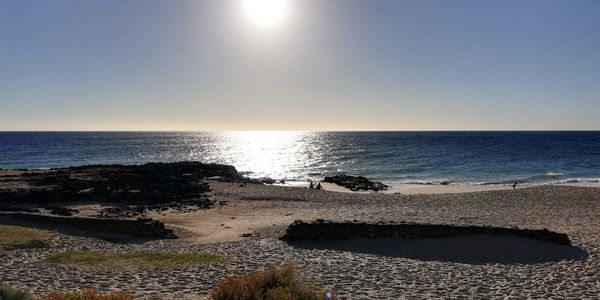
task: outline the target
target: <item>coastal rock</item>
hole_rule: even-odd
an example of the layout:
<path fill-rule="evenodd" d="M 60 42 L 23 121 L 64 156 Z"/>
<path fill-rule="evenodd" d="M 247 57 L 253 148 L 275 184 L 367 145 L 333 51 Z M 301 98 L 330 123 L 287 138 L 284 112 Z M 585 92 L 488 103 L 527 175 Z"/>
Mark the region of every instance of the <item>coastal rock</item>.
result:
<path fill-rule="evenodd" d="M 387 190 L 388 186 L 380 182 L 375 182 L 371 181 L 364 177 L 360 176 L 340 175 L 335 175 L 337 176 L 325 177 L 323 181 L 327 183 L 333 183 L 344 187 L 349 189 L 353 191 L 366 190 L 380 191 L 381 190 Z"/>
<path fill-rule="evenodd" d="M 244 177 L 236 180 L 232 180 L 222 179 L 219 181 L 234 182 L 239 182 L 243 184 L 251 183 L 254 184 L 273 184 L 277 181 L 269 177 L 255 178 L 248 178 Z"/>
<path fill-rule="evenodd" d="M 0 205 L 0 212 L 23 212 L 34 213 L 38 213 L 41 211 L 40 210 L 36 208 L 32 208 L 22 207 L 15 205 Z"/>
<path fill-rule="evenodd" d="M 141 205 L 146 206 L 171 204 L 185 206 L 193 206 L 204 209 L 211 208 L 213 204 L 206 194 L 211 189 L 205 179 L 216 176 L 225 181 L 245 181 L 244 177 L 240 175 L 234 167 L 229 165 L 207 164 L 196 162 L 178 162 L 174 163 L 151 163 L 140 165 L 98 165 L 63 168 L 47 170 L 34 170 L 3 177 L 0 181 L 0 204 L 7 206 L 26 203 L 45 204 L 60 202 L 87 202 L 120 203 L 124 202 L 131 205 Z"/>
<path fill-rule="evenodd" d="M 73 216 L 73 215 L 78 213 L 79 211 L 75 209 L 73 209 L 62 207 L 50 207 L 46 208 L 50 213 L 54 215 L 65 216 Z"/>
<path fill-rule="evenodd" d="M 514 236 L 544 241 L 552 242 L 563 245 L 571 245 L 569 238 L 566 234 L 553 232 L 546 229 L 540 230 L 478 226 L 461 226 L 438 224 L 392 223 L 337 222 L 318 220 L 315 222 L 305 222 L 298 219 L 288 227 L 285 234 L 281 239 L 286 241 L 307 240 L 342 240 L 360 238 L 403 238 L 407 239 L 422 238 L 434 238 L 461 235 L 471 235 L 475 234 L 505 236 Z"/>
<path fill-rule="evenodd" d="M 98 212 L 97 217 L 102 218 L 127 218 L 136 217 L 144 213 L 146 207 L 136 206 L 131 206 L 129 207 L 107 207 L 102 209 Z"/>

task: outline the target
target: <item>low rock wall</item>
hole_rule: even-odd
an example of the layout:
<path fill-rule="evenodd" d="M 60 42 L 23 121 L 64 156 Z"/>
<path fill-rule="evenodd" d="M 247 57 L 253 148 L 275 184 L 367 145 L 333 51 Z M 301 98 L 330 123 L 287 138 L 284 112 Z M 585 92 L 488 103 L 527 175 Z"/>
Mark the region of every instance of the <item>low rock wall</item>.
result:
<path fill-rule="evenodd" d="M 357 238 L 431 238 L 444 237 L 458 235 L 471 235 L 475 234 L 494 235 L 509 235 L 539 240 L 552 242 L 565 245 L 572 245 L 566 234 L 553 232 L 546 229 L 539 230 L 480 226 L 463 226 L 428 224 L 402 223 L 369 223 L 347 222 L 332 222 L 319 220 L 315 222 L 296 221 L 290 225 L 282 239 L 287 241 L 306 240 L 341 240 Z"/>
<path fill-rule="evenodd" d="M 106 219 L 94 218 L 72 217 L 64 217 L 25 213 L 7 213 L 1 212 L 0 218 L 7 218 L 16 221 L 56 225 L 67 225 L 81 230 L 101 232 L 121 234 L 147 238 L 173 239 L 178 237 L 171 230 L 167 228 L 162 222 L 150 219 L 137 219 L 133 220 L 127 219 Z"/>

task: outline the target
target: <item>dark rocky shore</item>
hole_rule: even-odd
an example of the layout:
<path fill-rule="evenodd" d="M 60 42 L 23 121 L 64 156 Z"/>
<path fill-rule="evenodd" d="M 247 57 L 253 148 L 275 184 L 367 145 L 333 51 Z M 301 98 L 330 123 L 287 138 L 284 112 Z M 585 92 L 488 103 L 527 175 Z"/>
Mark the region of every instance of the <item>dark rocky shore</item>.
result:
<path fill-rule="evenodd" d="M 207 195 L 210 189 L 207 179 L 229 182 L 266 184 L 271 184 L 276 181 L 270 178 L 252 179 L 240 175 L 235 167 L 229 165 L 211 164 L 190 161 L 188 162 L 161 163 L 150 163 L 139 165 L 96 165 L 60 168 L 45 170 L 3 170 L 0 174 L 0 211 L 10 212 L 47 213 L 62 216 L 78 215 L 78 210 L 63 206 L 75 203 L 81 204 L 94 203 L 108 206 L 97 213 L 97 217 L 106 218 L 130 218 L 140 216 L 146 211 L 163 211 L 169 209 L 180 211 L 187 211 L 211 208 L 220 204 L 211 201 Z M 363 190 L 381 191 L 388 188 L 384 183 L 371 181 L 361 176 L 338 175 L 331 177 L 325 177 L 324 181 L 334 183 L 348 188 L 354 191 Z"/>
<path fill-rule="evenodd" d="M 353 191 L 358 191 L 363 190 L 367 191 L 371 190 L 375 192 L 388 189 L 388 186 L 380 182 L 375 182 L 371 181 L 364 177 L 360 176 L 340 175 L 328 177 L 324 177 L 324 182 L 329 183 L 333 183 L 338 185 L 349 189 Z"/>
<path fill-rule="evenodd" d="M 217 176 L 224 180 L 233 181 L 243 179 L 233 166 L 213 164 L 205 164 L 197 162 L 178 162 L 176 163 L 151 163 L 140 165 L 98 165 L 42 170 L 25 171 L 12 176 L 6 175 L 0 180 L 0 204 L 7 205 L 13 205 L 25 203 L 32 203 L 47 205 L 57 202 L 83 202 L 96 201 L 106 203 L 123 202 L 148 205 L 177 202 L 197 206 L 201 208 L 208 208 L 212 205 L 205 195 L 210 189 L 204 179 Z"/>
<path fill-rule="evenodd" d="M 51 225 L 67 225 L 81 230 L 131 235 L 146 238 L 176 238 L 175 234 L 158 221 L 140 218 L 147 211 L 164 211 L 169 209 L 177 211 L 189 211 L 211 208 L 219 204 L 210 200 L 207 194 L 211 189 L 205 179 L 211 178 L 231 182 L 262 182 L 242 177 L 233 166 L 195 162 L 178 162 L 174 163 L 151 163 L 140 165 L 98 165 L 41 170 L 12 170 L 0 175 L 0 212 L 0 219 Z M 86 217 L 74 217 L 80 211 L 64 206 L 75 205 L 98 204 L 102 206 L 94 218 Z"/>
<path fill-rule="evenodd" d="M 158 211 L 169 209 L 208 209 L 216 205 L 206 195 L 211 190 L 206 180 L 210 178 L 228 182 L 259 183 L 268 183 L 272 181 L 268 179 L 249 179 L 239 174 L 235 167 L 229 165 L 207 164 L 196 162 L 177 162 L 173 163 L 149 163 L 141 165 L 97 165 L 40 170 L 14 170 L 0 174 L 0 211 L 39 212 L 43 209 L 54 215 L 71 216 L 78 211 L 58 206 L 57 204 L 86 203 L 118 204 L 119 208 L 109 207 L 100 213 L 99 217 L 135 217 L 147 209 Z"/>

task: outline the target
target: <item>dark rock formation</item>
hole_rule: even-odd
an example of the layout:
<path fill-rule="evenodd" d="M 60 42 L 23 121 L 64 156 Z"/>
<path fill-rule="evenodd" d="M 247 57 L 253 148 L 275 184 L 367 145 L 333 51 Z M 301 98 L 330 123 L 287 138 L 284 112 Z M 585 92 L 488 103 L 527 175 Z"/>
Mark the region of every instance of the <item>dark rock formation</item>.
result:
<path fill-rule="evenodd" d="M 65 225 L 82 230 L 100 232 L 122 234 L 147 238 L 173 239 L 178 237 L 171 230 L 166 228 L 162 222 L 150 219 L 138 219 L 134 220 L 120 219 L 104 219 L 92 218 L 70 217 L 63 217 L 24 213 L 0 213 L 0 218 L 7 218 L 16 221 L 55 225 Z"/>
<path fill-rule="evenodd" d="M 254 184 L 273 184 L 277 181 L 269 177 L 256 178 L 252 178 L 242 177 L 241 178 L 235 179 L 226 179 L 222 178 L 218 180 L 220 181 L 231 182 L 238 182 L 242 184 L 245 184 L 249 183 Z"/>
<path fill-rule="evenodd" d="M 62 207 L 50 207 L 46 208 L 51 214 L 63 216 L 73 216 L 73 214 L 75 214 L 79 212 L 78 210 Z"/>
<path fill-rule="evenodd" d="M 98 212 L 97 217 L 102 218 L 129 218 L 136 217 L 144 213 L 146 207 L 138 206 L 131 206 L 129 207 L 107 207 L 102 209 Z"/>
<path fill-rule="evenodd" d="M 277 181 L 269 177 L 261 177 L 263 178 L 253 179 L 247 179 L 246 183 L 252 183 L 269 184 L 273 184 Z"/>
<path fill-rule="evenodd" d="M 0 212 L 22 212 L 35 213 L 39 213 L 40 211 L 39 209 L 35 208 L 30 208 L 22 207 L 14 205 L 0 205 Z M 1 202 L 1 198 L 0 200 Z"/>
<path fill-rule="evenodd" d="M 323 182 L 338 184 L 336 185 L 342 186 L 349 189 L 353 191 L 366 190 L 371 190 L 375 191 L 386 190 L 388 186 L 380 182 L 373 182 L 364 177 L 360 176 L 336 175 L 337 176 L 325 177 Z"/>
<path fill-rule="evenodd" d="M 374 224 L 368 223 L 344 222 L 342 223 L 319 220 L 317 222 L 309 223 L 298 220 L 290 225 L 282 239 L 287 241 L 306 240 L 342 240 L 358 238 L 403 238 L 407 239 L 420 238 L 432 238 L 445 237 L 459 235 L 471 235 L 475 234 L 488 235 L 496 235 L 503 236 L 507 235 L 552 242 L 564 245 L 572 245 L 567 235 L 550 231 L 546 229 L 540 230 L 478 226 L 462 226 L 427 224 L 401 223 L 378 223 Z"/>
<path fill-rule="evenodd" d="M 200 208 L 209 208 L 214 205 L 208 198 L 206 194 L 210 189 L 205 179 L 216 176 L 225 181 L 244 182 L 245 178 L 241 176 L 233 166 L 213 164 L 205 164 L 198 162 L 178 162 L 176 163 L 151 163 L 140 165 L 99 165 L 43 170 L 27 171 L 14 175 L 4 176 L 0 181 L 0 205 L 12 205 L 25 203 L 48 204 L 56 202 L 72 202 L 93 201 L 107 203 L 120 203 L 124 202 L 131 205 L 163 205 L 169 203 L 174 203 L 185 206 L 194 206 Z"/>

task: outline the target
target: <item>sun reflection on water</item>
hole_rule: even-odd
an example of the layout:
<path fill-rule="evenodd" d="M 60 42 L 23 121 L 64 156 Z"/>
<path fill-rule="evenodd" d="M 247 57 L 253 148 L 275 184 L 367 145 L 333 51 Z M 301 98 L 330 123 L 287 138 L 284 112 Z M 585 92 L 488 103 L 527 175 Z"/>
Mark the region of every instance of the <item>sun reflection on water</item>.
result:
<path fill-rule="evenodd" d="M 314 151 L 313 147 L 318 147 L 318 133 L 270 131 L 245 131 L 243 132 L 228 132 L 221 135 L 221 141 L 222 153 L 227 153 L 228 159 L 230 163 L 237 167 L 239 171 L 252 171 L 252 177 L 257 177 L 268 176 L 274 178 L 292 178 L 298 176 L 297 172 L 307 168 L 320 158 L 314 156 L 319 151 Z"/>

